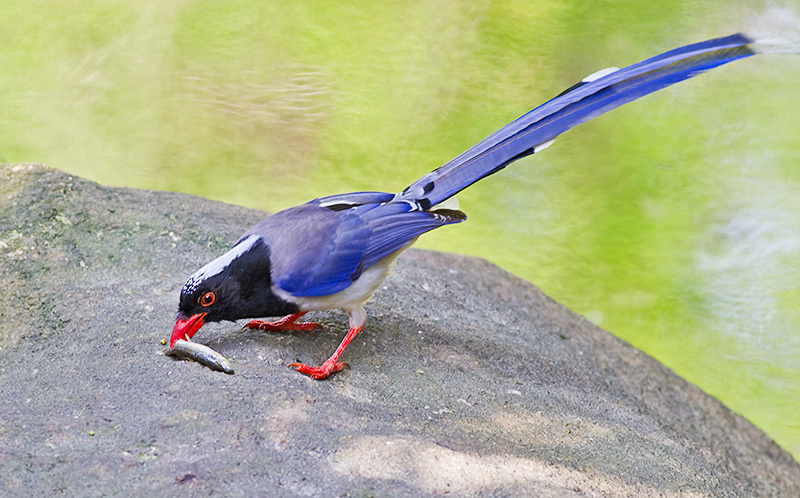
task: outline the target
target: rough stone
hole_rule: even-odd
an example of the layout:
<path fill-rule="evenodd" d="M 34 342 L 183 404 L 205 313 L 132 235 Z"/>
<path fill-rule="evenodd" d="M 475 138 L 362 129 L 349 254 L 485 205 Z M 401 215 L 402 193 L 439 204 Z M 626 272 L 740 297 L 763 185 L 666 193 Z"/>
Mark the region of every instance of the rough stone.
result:
<path fill-rule="evenodd" d="M 325 381 L 314 381 L 286 367 L 291 361 L 319 364 L 335 349 L 346 330 L 343 311 L 316 313 L 310 317 L 326 326 L 323 332 L 268 333 L 238 330 L 241 324 L 206 325 L 195 338 L 231 358 L 237 374 L 230 376 L 166 356 L 160 341 L 170 336 L 181 284 L 194 270 L 221 252 L 265 213 L 181 194 L 105 187 L 39 165 L 1 165 L 0 172 L 0 406 L 0 494 L 7 495 L 202 495 L 412 496 L 449 494 L 459 496 L 800 496 L 800 465 L 761 431 L 648 356 L 558 304 L 531 285 L 478 258 L 411 250 L 399 258 L 395 273 L 367 306 L 368 324 L 344 355 L 351 367 Z"/>

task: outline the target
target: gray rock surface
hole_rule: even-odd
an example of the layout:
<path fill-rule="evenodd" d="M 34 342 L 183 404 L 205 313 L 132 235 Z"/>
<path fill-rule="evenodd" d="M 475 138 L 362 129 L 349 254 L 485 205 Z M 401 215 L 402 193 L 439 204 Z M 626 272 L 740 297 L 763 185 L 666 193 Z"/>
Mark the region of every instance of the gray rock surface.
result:
<path fill-rule="evenodd" d="M 395 273 L 368 306 L 368 326 L 344 354 L 351 367 L 325 381 L 314 381 L 286 367 L 291 360 L 319 364 L 334 350 L 346 331 L 346 316 L 337 311 L 312 316 L 326 327 L 322 332 L 268 333 L 238 330 L 241 324 L 208 325 L 195 338 L 231 358 L 237 374 L 230 376 L 165 356 L 160 340 L 170 336 L 180 286 L 189 274 L 226 248 L 264 213 L 180 194 L 104 187 L 39 165 L 2 165 L 0 169 L 0 477 L 0 495 L 198 495 L 412 496 L 450 494 L 456 496 L 800 496 L 800 466 L 761 431 L 651 358 L 548 298 L 533 286 L 484 261 L 470 257 L 411 250 L 399 258 Z"/>

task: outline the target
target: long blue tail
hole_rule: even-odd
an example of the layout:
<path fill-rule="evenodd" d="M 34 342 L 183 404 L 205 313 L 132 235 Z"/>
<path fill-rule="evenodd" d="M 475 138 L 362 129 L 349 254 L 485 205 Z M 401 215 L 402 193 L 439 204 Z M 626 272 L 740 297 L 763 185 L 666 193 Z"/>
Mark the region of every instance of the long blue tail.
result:
<path fill-rule="evenodd" d="M 502 169 L 513 161 L 537 152 L 548 146 L 560 134 L 619 106 L 723 64 L 757 54 L 750 46 L 754 41 L 741 33 L 678 48 L 622 69 L 613 68 L 595 73 L 556 97 L 515 120 L 439 168 L 427 174 L 395 196 L 393 200 L 416 202 L 423 211 L 442 202 L 481 179 Z"/>

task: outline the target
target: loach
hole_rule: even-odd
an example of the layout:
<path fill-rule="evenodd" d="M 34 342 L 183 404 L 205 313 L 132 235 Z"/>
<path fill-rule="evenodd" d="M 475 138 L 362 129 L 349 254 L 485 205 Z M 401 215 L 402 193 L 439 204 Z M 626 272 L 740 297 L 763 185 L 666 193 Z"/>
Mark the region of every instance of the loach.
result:
<path fill-rule="evenodd" d="M 220 371 L 229 374 L 234 374 L 234 371 L 225 357 L 211 348 L 207 346 L 190 341 L 182 340 L 177 340 L 165 354 L 190 359 L 202 364 L 213 370 Z"/>

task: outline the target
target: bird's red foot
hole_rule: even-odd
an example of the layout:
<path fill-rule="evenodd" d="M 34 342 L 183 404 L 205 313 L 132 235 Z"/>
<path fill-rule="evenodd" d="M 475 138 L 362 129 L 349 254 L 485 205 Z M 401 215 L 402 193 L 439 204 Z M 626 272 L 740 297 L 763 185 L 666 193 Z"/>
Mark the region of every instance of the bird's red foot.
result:
<path fill-rule="evenodd" d="M 313 322 L 306 322 L 296 323 L 297 320 L 307 312 L 300 312 L 285 317 L 280 320 L 272 322 L 257 320 L 252 320 L 242 327 L 242 330 L 247 329 L 253 329 L 269 331 L 311 331 L 317 328 L 321 329 L 323 328 L 319 323 Z"/>
<path fill-rule="evenodd" d="M 290 367 L 294 367 L 299 372 L 309 375 L 312 379 L 319 380 L 327 378 L 332 373 L 340 372 L 346 364 L 345 362 L 337 362 L 329 360 L 318 367 L 312 367 L 302 363 L 293 363 L 289 364 Z"/>
<path fill-rule="evenodd" d="M 300 363 L 293 363 L 289 365 L 300 372 L 308 375 L 317 380 L 325 379 L 332 373 L 341 371 L 347 363 L 337 361 L 346 348 L 352 340 L 363 328 L 363 319 L 360 324 L 351 327 L 345 337 L 332 356 L 319 367 L 313 367 Z"/>

